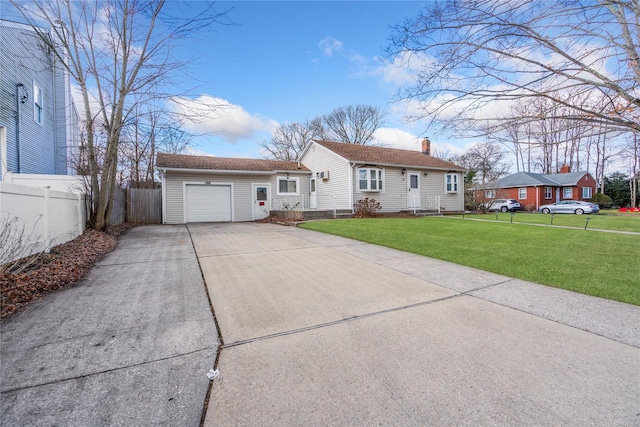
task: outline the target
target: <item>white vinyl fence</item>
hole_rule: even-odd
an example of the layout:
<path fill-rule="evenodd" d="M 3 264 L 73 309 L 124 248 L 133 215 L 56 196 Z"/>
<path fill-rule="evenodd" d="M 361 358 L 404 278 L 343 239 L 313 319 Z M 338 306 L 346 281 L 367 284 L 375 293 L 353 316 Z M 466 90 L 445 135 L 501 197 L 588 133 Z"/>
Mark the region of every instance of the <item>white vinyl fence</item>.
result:
<path fill-rule="evenodd" d="M 48 188 L 25 186 L 0 182 L 0 264 L 18 259 L 38 252 L 47 251 L 54 246 L 70 241 L 83 233 L 86 221 L 84 195 L 52 190 Z"/>

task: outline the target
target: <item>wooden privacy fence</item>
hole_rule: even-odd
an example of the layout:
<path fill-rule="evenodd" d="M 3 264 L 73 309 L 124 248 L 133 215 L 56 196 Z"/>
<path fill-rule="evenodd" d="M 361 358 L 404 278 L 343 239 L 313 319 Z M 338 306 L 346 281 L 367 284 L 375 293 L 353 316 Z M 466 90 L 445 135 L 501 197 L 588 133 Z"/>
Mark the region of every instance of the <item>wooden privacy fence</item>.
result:
<path fill-rule="evenodd" d="M 127 190 L 127 222 L 149 224 L 162 224 L 162 191 L 160 188 L 156 189 L 135 189 L 131 188 Z"/>

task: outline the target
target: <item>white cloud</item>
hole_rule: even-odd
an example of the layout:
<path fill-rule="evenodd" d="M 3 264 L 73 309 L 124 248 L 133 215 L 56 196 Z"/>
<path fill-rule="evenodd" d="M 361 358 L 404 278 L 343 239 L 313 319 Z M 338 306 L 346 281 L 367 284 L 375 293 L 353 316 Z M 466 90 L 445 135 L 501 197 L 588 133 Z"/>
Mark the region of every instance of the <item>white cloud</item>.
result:
<path fill-rule="evenodd" d="M 265 131 L 271 133 L 277 126 L 276 122 L 248 112 L 239 106 L 232 104 L 228 100 L 207 95 L 203 95 L 196 99 L 191 99 L 179 97 L 171 100 L 174 111 L 186 119 L 185 126 L 189 131 L 202 134 L 214 134 L 234 144 L 241 139 L 251 139 L 256 133 Z"/>
<path fill-rule="evenodd" d="M 394 148 L 418 151 L 422 151 L 422 141 L 424 137 L 415 135 L 404 130 L 397 128 L 383 127 L 376 130 L 373 135 L 375 143 L 390 148 Z M 463 154 L 469 146 L 461 147 L 453 144 L 447 141 L 438 141 L 431 138 L 431 151 L 433 155 L 443 154 L 458 155 Z"/>
<path fill-rule="evenodd" d="M 382 127 L 375 130 L 373 137 L 376 143 L 386 147 L 421 151 L 421 138 L 401 129 L 397 128 Z"/>
<path fill-rule="evenodd" d="M 319 42 L 318 47 L 323 51 L 326 56 L 331 57 L 334 52 L 341 51 L 343 47 L 343 43 L 341 41 L 334 39 L 330 37 L 327 37 Z"/>

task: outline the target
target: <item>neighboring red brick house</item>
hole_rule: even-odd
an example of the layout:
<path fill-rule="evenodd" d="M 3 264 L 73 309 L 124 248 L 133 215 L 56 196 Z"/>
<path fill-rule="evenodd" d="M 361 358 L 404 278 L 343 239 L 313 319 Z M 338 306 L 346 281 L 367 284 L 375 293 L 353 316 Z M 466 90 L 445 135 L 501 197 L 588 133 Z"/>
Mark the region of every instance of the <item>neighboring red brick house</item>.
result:
<path fill-rule="evenodd" d="M 581 200 L 588 201 L 595 193 L 596 183 L 593 177 L 587 172 L 570 172 L 569 166 L 563 166 L 559 174 L 545 174 L 521 172 L 504 177 L 487 184 L 482 188 L 477 188 L 474 192 L 474 199 L 480 203 L 485 203 L 494 199 L 505 198 L 517 200 L 525 210 L 535 210 L 540 206 L 562 200 Z"/>

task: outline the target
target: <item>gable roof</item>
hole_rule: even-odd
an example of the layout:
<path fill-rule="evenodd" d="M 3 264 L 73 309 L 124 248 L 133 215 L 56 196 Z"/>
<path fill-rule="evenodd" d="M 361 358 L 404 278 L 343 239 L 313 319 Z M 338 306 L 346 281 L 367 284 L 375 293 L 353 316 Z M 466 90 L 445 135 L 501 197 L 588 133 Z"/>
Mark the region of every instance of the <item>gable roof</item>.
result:
<path fill-rule="evenodd" d="M 163 169 L 182 169 L 205 170 L 228 171 L 270 172 L 283 171 L 298 171 L 309 172 L 309 169 L 297 162 L 258 159 L 228 158 L 209 156 L 199 156 L 176 154 L 158 153 L 156 159 L 156 167 Z"/>
<path fill-rule="evenodd" d="M 546 174 L 526 172 L 520 172 L 506 176 L 486 184 L 485 188 L 507 188 L 516 187 L 539 186 L 568 186 L 577 185 L 578 181 L 588 172 L 581 171 L 579 172 L 552 174 Z"/>
<path fill-rule="evenodd" d="M 315 140 L 313 142 L 324 147 L 350 161 L 366 164 L 371 164 L 416 167 L 449 170 L 464 171 L 466 169 L 453 163 L 423 153 L 418 151 L 352 144 Z"/>

